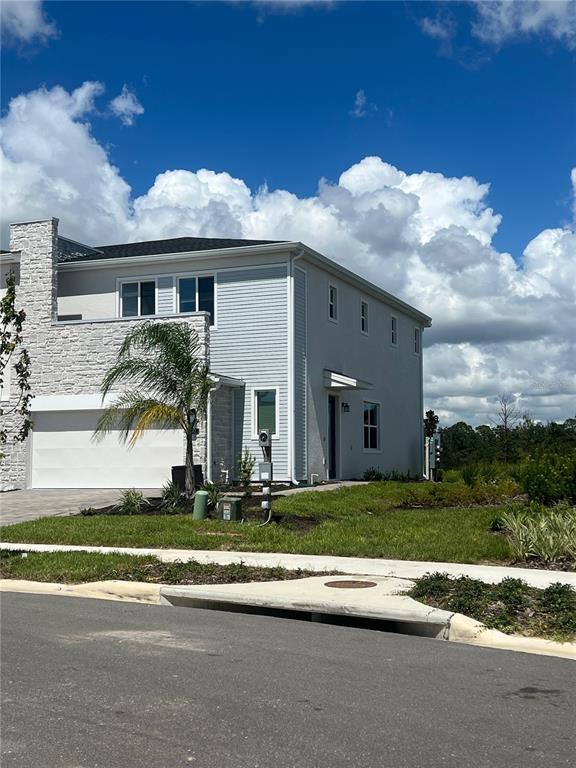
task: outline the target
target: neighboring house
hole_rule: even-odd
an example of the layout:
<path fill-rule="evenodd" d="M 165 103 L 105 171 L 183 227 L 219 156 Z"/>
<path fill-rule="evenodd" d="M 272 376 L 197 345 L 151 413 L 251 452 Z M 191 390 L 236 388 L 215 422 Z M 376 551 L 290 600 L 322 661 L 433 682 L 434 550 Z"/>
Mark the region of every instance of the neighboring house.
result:
<path fill-rule="evenodd" d="M 91 436 L 102 407 L 100 384 L 127 331 L 144 318 L 160 322 L 177 319 L 195 326 L 215 382 L 206 419 L 196 443 L 196 460 L 204 466 L 205 476 L 216 481 L 235 478 L 237 460 L 245 445 L 258 457 L 257 429 L 268 428 L 273 432 L 274 475 L 277 480 L 299 483 L 338 478 L 360 478 L 370 466 L 421 473 L 423 464 L 422 401 L 422 334 L 431 318 L 300 243 L 187 237 L 140 243 L 90 247 L 59 236 L 57 219 L 11 225 L 10 251 L 1 253 L 2 287 L 8 270 L 18 273 L 17 304 L 26 308 L 25 343 L 31 355 L 34 429 L 26 444 L 6 447 L 7 455 L 0 465 L 1 487 L 158 487 L 169 477 L 171 465 L 183 463 L 183 438 L 179 432 L 153 430 L 130 450 L 113 435 L 96 444 Z"/>

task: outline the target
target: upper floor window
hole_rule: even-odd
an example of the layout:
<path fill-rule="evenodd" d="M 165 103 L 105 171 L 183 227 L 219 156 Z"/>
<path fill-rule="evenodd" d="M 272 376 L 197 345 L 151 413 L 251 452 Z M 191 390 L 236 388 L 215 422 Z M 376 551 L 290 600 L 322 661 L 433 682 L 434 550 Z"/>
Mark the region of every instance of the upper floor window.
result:
<path fill-rule="evenodd" d="M 205 311 L 209 313 L 210 317 L 210 324 L 214 325 L 214 276 L 200 276 L 198 277 L 181 277 L 178 281 L 178 312 L 183 313 L 199 311 Z"/>
<path fill-rule="evenodd" d="M 329 287 L 329 305 L 328 307 L 329 319 L 336 322 L 338 318 L 338 291 L 335 286 L 330 284 Z"/>
<path fill-rule="evenodd" d="M 122 317 L 129 317 L 153 315 L 156 313 L 156 280 L 143 281 L 125 282 L 121 284 L 121 311 L 120 313 Z"/>
<path fill-rule="evenodd" d="M 414 350 L 415 354 L 420 354 L 421 348 L 421 333 L 419 328 L 415 327 L 414 330 Z"/>
<path fill-rule="evenodd" d="M 364 450 L 371 451 L 377 451 L 380 447 L 380 437 L 379 432 L 380 426 L 379 411 L 380 407 L 378 403 L 365 402 L 364 407 L 363 430 L 364 430 L 363 439 L 363 444 Z"/>
<path fill-rule="evenodd" d="M 369 327 L 368 318 L 369 307 L 367 301 L 361 300 L 361 330 L 363 334 L 368 334 Z"/>
<path fill-rule="evenodd" d="M 268 429 L 271 435 L 275 435 L 277 430 L 276 425 L 276 406 L 277 396 L 276 389 L 270 389 L 266 390 L 255 390 L 255 432 L 256 436 L 262 429 Z"/>
<path fill-rule="evenodd" d="M 397 346 L 398 342 L 398 325 L 396 316 L 392 315 L 391 318 L 391 337 L 390 337 L 392 345 Z"/>

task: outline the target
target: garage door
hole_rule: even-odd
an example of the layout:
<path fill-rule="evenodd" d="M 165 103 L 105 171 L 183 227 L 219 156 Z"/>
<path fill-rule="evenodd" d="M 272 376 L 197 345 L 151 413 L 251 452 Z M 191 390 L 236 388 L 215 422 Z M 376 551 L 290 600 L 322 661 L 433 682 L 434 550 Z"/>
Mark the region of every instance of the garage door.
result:
<path fill-rule="evenodd" d="M 169 478 L 172 465 L 182 464 L 184 459 L 184 442 L 181 430 L 151 430 L 130 449 L 118 440 L 118 433 L 109 433 L 102 442 L 92 442 L 92 435 L 101 411 L 54 411 L 34 414 L 34 428 L 32 434 L 31 485 L 36 488 L 123 488 L 127 487 L 160 488 Z"/>

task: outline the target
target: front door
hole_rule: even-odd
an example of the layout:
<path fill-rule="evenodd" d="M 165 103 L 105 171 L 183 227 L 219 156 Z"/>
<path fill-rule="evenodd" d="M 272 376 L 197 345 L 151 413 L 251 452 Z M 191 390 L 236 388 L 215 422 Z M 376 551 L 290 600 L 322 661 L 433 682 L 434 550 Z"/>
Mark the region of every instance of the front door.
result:
<path fill-rule="evenodd" d="M 338 407 L 338 397 L 330 394 L 328 396 L 328 479 L 332 480 L 338 478 L 339 444 L 339 427 L 338 418 L 339 414 Z"/>

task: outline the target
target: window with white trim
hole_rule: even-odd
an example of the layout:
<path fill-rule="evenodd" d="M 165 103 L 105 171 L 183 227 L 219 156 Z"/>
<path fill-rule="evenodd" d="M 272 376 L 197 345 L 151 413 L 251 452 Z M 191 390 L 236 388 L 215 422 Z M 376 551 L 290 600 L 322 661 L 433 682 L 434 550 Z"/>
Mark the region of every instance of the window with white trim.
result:
<path fill-rule="evenodd" d="M 200 276 L 180 277 L 178 280 L 178 313 L 184 313 L 202 311 L 207 311 L 210 315 L 210 325 L 214 325 L 214 276 Z"/>
<path fill-rule="evenodd" d="M 121 317 L 128 317 L 147 316 L 156 314 L 156 281 L 154 280 L 147 280 L 124 282 L 121 284 L 120 295 L 120 313 Z"/>
<path fill-rule="evenodd" d="M 254 405 L 255 413 L 254 426 L 256 435 L 263 429 L 269 429 L 271 435 L 277 434 L 277 393 L 276 389 L 262 389 L 254 391 Z"/>
<path fill-rule="evenodd" d="M 380 420 L 380 407 L 378 403 L 364 402 L 363 421 L 363 444 L 364 450 L 371 451 L 371 450 L 378 451 L 380 446 L 379 426 Z"/>
<path fill-rule="evenodd" d="M 328 309 L 329 319 L 335 322 L 338 320 L 338 291 L 335 285 L 329 284 L 329 296 Z"/>
<path fill-rule="evenodd" d="M 396 316 L 392 315 L 391 318 L 391 344 L 397 347 L 398 341 L 398 325 Z"/>
<path fill-rule="evenodd" d="M 421 348 L 421 335 L 420 328 L 416 327 L 414 329 L 414 350 L 415 354 L 420 354 Z"/>
<path fill-rule="evenodd" d="M 368 335 L 369 326 L 369 322 L 368 317 L 369 309 L 368 302 L 361 300 L 361 330 L 364 334 Z"/>

